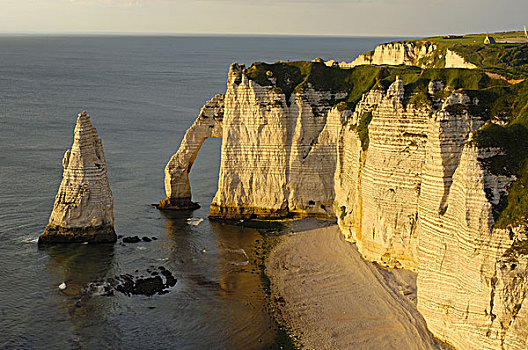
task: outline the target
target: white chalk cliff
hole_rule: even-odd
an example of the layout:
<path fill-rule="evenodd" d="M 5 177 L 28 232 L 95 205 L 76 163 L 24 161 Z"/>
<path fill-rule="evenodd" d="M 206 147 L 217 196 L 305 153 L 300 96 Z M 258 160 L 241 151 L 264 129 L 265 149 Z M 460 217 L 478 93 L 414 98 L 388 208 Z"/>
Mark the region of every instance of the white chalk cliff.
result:
<path fill-rule="evenodd" d="M 337 65 L 342 68 L 352 68 L 361 65 L 400 65 L 417 66 L 423 68 L 433 67 L 440 68 L 461 68 L 474 69 L 478 66 L 468 62 L 461 56 L 452 50 L 446 48 L 445 52 L 441 52 L 437 45 L 431 42 L 394 42 L 378 45 L 373 51 L 359 55 L 353 62 L 342 62 Z M 329 65 L 333 65 L 335 61 L 330 61 Z"/>
<path fill-rule="evenodd" d="M 222 137 L 221 160 L 218 190 L 211 205 L 210 216 L 216 218 L 284 217 L 290 215 L 336 217 L 343 234 L 355 242 L 366 259 L 390 266 L 409 268 L 418 272 L 418 306 L 432 332 L 439 338 L 461 349 L 526 349 L 528 345 L 528 302 L 524 302 L 528 289 L 528 261 L 526 256 L 510 251 L 514 241 L 526 239 L 525 228 L 520 226 L 506 229 L 495 229 L 492 208 L 508 190 L 515 177 L 493 174 L 485 167 L 485 160 L 497 155 L 500 150 L 479 148 L 472 140 L 473 132 L 483 125 L 483 120 L 468 113 L 469 106 L 479 103 L 465 94 L 448 89 L 441 81 L 430 81 L 427 93 L 434 103 L 430 105 L 415 103 L 407 98 L 403 81 L 398 78 L 387 88 L 374 87 L 351 109 L 344 103 L 335 103 L 346 96 L 345 92 L 317 89 L 308 84 L 286 96 L 276 85 L 276 78 L 268 71 L 269 85 L 263 86 L 248 77 L 244 66 L 233 64 L 229 72 L 226 93 L 208 102 L 194 124 L 186 134 L 179 150 L 167 165 L 165 182 L 168 196 L 164 203 L 190 203 L 190 189 L 187 176 L 201 144 L 208 137 Z M 389 59 L 396 64 L 417 63 L 434 50 L 434 46 L 403 48 L 403 55 L 378 50 L 369 62 L 379 64 Z M 366 137 L 363 121 L 370 120 Z"/>
<path fill-rule="evenodd" d="M 117 238 L 114 230 L 113 197 L 109 185 L 102 142 L 93 126 L 88 113 L 84 112 L 78 115 L 74 133 L 74 141 L 72 147 L 65 152 L 62 162 L 63 168 L 63 177 L 58 191 L 50 218 L 44 233 L 39 238 L 39 243 L 100 242 L 115 242 Z"/>
<path fill-rule="evenodd" d="M 167 198 L 160 202 L 157 208 L 164 209 L 174 209 L 178 210 L 187 209 L 195 209 L 199 207 L 197 204 L 191 201 L 191 190 L 188 176 L 191 168 L 196 158 L 201 146 L 206 139 L 212 137 L 221 137 L 222 133 L 222 122 L 224 110 L 224 95 L 217 95 L 205 104 L 197 118 L 191 127 L 186 132 L 177 153 L 172 156 L 165 169 L 165 187 Z"/>
<path fill-rule="evenodd" d="M 260 86 L 243 74 L 243 66 L 233 65 L 230 70 L 225 98 L 220 171 L 218 191 L 211 206 L 210 216 L 224 218 L 228 217 L 283 216 L 287 213 L 327 215 L 331 213 L 334 193 L 332 176 L 335 166 L 335 143 L 337 139 L 337 132 L 344 120 L 344 114 L 323 101 L 343 97 L 342 94 L 315 90 L 309 87 L 301 92 L 293 92 L 289 99 L 277 88 Z M 242 164 L 239 154 L 244 154 Z"/>
<path fill-rule="evenodd" d="M 445 61 L 444 68 L 459 68 L 474 69 L 478 67 L 475 64 L 467 62 L 465 59 L 454 51 L 449 49 L 447 49 L 445 53 Z"/>
<path fill-rule="evenodd" d="M 359 65 L 368 65 L 372 64 L 377 65 L 410 65 L 419 66 L 425 58 L 430 57 L 437 48 L 435 44 L 427 42 L 426 43 L 404 42 L 393 42 L 395 43 L 390 43 L 378 45 L 373 52 L 362 54 L 352 62 L 348 64 L 344 64 L 342 68 L 349 67 L 353 67 Z"/>

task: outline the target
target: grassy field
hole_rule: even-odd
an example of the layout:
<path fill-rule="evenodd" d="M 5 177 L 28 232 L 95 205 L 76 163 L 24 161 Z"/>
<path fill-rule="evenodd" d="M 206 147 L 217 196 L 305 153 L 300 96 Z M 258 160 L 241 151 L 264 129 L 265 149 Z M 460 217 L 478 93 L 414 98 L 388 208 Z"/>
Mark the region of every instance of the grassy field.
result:
<path fill-rule="evenodd" d="M 454 51 L 471 63 L 484 70 L 502 75 L 509 79 L 522 79 L 528 75 L 528 43 L 498 43 L 485 45 L 484 40 L 487 34 L 471 34 L 467 35 L 454 37 L 430 37 L 415 41 L 418 42 L 434 42 L 438 47 L 438 52 L 445 54 L 446 48 Z M 512 32 L 494 33 L 490 35 L 498 41 L 512 39 L 520 39 L 525 38 L 524 32 L 519 31 L 517 32 Z M 436 54 L 437 58 L 443 56 L 440 54 Z"/>
<path fill-rule="evenodd" d="M 460 36 L 456 36 L 451 38 L 446 36 L 427 37 L 420 40 L 424 41 L 429 41 L 449 46 L 458 44 L 465 45 L 483 44 L 485 38 L 488 34 L 484 33 L 480 34 L 471 34 Z M 489 35 L 497 40 L 501 40 L 515 38 L 525 38 L 524 31 L 513 31 L 511 32 L 490 33 Z"/>

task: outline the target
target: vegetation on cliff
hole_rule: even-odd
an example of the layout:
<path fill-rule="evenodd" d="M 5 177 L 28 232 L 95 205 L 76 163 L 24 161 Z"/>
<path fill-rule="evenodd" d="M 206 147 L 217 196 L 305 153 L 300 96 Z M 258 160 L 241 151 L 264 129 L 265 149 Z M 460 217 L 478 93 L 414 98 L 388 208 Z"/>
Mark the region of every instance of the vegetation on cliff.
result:
<path fill-rule="evenodd" d="M 317 90 L 329 91 L 333 93 L 343 92 L 347 93 L 347 97 L 343 99 L 335 99 L 335 104 L 342 102 L 348 102 L 350 107 L 356 104 L 361 98 L 363 94 L 373 88 L 376 83 L 381 79 L 389 78 L 390 74 L 390 70 L 382 67 L 364 66 L 357 69 L 341 69 L 337 67 L 328 67 L 324 63 L 307 61 L 295 61 L 293 62 L 277 62 L 273 64 L 258 62 L 249 67 L 246 72 L 247 77 L 253 80 L 262 86 L 270 86 L 274 85 L 282 90 L 286 97 L 288 104 L 291 94 L 295 91 L 300 91 L 309 85 Z M 393 73 L 392 80 L 396 77 Z M 270 77 L 268 71 L 272 73 Z"/>
<path fill-rule="evenodd" d="M 358 134 L 359 138 L 361 142 L 362 150 L 365 151 L 368 149 L 370 138 L 369 140 L 368 127 L 372 119 L 372 112 L 373 111 L 363 112 L 360 118 L 359 123 L 356 125 L 351 125 L 351 129 L 356 130 Z"/>
<path fill-rule="evenodd" d="M 487 34 L 470 34 L 468 35 L 452 37 L 431 37 L 418 40 L 423 42 L 426 41 L 435 43 L 438 47 L 438 51 L 435 55 L 436 63 L 440 63 L 441 56 L 445 56 L 446 49 L 450 49 L 464 58 L 467 62 L 475 64 L 479 68 L 492 72 L 500 74 L 506 77 L 515 79 L 522 78 L 528 74 L 528 44 L 503 43 L 483 44 Z M 493 37 L 497 40 L 517 40 L 524 37 L 524 33 L 520 32 L 505 32 L 493 34 Z"/>
<path fill-rule="evenodd" d="M 332 105 L 338 105 L 339 109 L 347 108 L 353 110 L 363 95 L 374 87 L 385 90 L 400 75 L 405 85 L 404 105 L 432 108 L 435 101 L 444 99 L 454 92 L 462 92 L 470 97 L 473 102 L 468 105 L 454 104 L 447 109 L 452 113 L 467 113 L 486 122 L 484 126 L 475 134 L 474 141 L 481 147 L 498 147 L 504 152 L 484 161 L 484 165 L 494 175 L 516 175 L 517 181 L 510 187 L 509 195 L 494 207 L 497 228 L 518 223 L 528 216 L 528 82 L 524 80 L 528 75 L 528 44 L 482 44 L 486 35 L 468 35 L 459 37 L 434 37 L 420 40 L 433 42 L 438 46 L 431 67 L 439 66 L 448 48 L 479 68 L 471 69 L 422 68 L 409 66 L 382 66 L 366 65 L 348 69 L 327 66 L 319 60 L 311 61 L 279 62 L 271 64 L 257 62 L 246 70 L 246 76 L 263 86 L 275 86 L 284 93 L 288 104 L 293 91 L 299 92 L 308 87 L 340 94 L 328 102 Z M 368 126 L 373 114 L 365 113 L 355 128 L 360 136 L 363 150 L 368 149 Z M 431 81 L 441 81 L 445 87 L 432 95 L 427 91 Z M 494 35 L 497 39 L 516 36 L 521 33 L 503 33 Z"/>
<path fill-rule="evenodd" d="M 407 101 L 412 103 L 411 97 L 418 95 L 427 95 L 428 84 L 432 81 L 442 81 L 452 91 L 462 90 L 467 91 L 485 90 L 495 87 L 511 87 L 510 83 L 502 79 L 494 79 L 481 70 L 455 69 L 443 69 L 437 68 L 425 69 L 409 66 L 396 66 L 392 67 L 380 66 L 359 66 L 352 69 L 342 69 L 338 67 L 329 67 L 320 62 L 302 61 L 278 62 L 271 64 L 259 62 L 248 68 L 246 72 L 247 77 L 253 80 L 262 86 L 270 86 L 274 85 L 284 93 L 288 102 L 293 91 L 300 91 L 309 85 L 316 90 L 322 90 L 334 93 L 343 92 L 347 94 L 345 98 L 334 100 L 335 104 L 346 102 L 349 108 L 353 108 L 365 93 L 375 87 L 385 89 L 394 82 L 397 76 L 401 76 L 405 86 Z M 507 91 L 496 91 L 492 97 L 502 95 Z M 272 72 L 273 81 L 270 77 L 268 72 Z M 427 103 L 433 102 L 427 96 Z"/>
<path fill-rule="evenodd" d="M 475 64 L 479 68 L 471 70 L 441 69 L 449 80 L 440 79 L 455 90 L 459 89 L 478 102 L 469 106 L 451 106 L 451 112 L 467 110 L 470 115 L 479 117 L 487 123 L 475 134 L 475 141 L 481 148 L 496 147 L 501 149 L 501 154 L 485 160 L 484 164 L 491 173 L 497 175 L 515 175 L 517 179 L 510 188 L 508 196 L 501 199 L 500 203 L 493 208 L 496 221 L 495 227 L 504 228 L 511 224 L 516 225 L 524 222 L 528 216 L 528 82 L 524 79 L 528 78 L 528 43 L 522 43 L 523 32 L 507 32 L 493 34 L 494 38 L 500 42 L 484 45 L 485 34 L 475 34 L 456 37 L 437 37 L 425 38 L 421 40 L 435 43 L 438 48 L 433 58 L 433 66 L 438 66 L 445 57 L 447 49 L 454 51 L 468 62 Z M 425 92 L 425 81 L 420 84 L 419 80 L 433 73 L 439 69 L 425 69 L 416 83 L 411 83 L 411 89 L 415 91 L 414 99 L 424 101 L 428 97 Z M 517 39 L 520 43 L 511 43 Z M 506 43 L 499 41 L 511 41 Z M 434 77 L 434 81 L 440 77 Z"/>

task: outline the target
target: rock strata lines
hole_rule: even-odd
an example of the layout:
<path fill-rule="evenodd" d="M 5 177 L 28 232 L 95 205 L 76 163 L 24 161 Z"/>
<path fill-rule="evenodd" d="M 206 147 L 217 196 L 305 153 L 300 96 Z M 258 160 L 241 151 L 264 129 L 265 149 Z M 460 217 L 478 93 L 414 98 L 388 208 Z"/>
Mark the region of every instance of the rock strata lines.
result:
<path fill-rule="evenodd" d="M 344 92 L 321 88 L 317 89 L 309 83 L 296 88 L 287 96 L 278 85 L 283 77 L 276 77 L 268 70 L 261 85 L 247 75 L 245 67 L 233 64 L 229 73 L 227 90 L 215 112 L 220 118 L 198 119 L 187 133 L 166 174 L 167 195 L 177 202 L 181 197 L 190 202 L 188 172 L 204 137 L 222 136 L 221 163 L 218 190 L 211 205 L 210 217 L 223 219 L 274 218 L 295 215 L 336 217 L 342 234 L 355 243 L 363 256 L 386 266 L 407 268 L 418 272 L 418 307 L 431 331 L 440 339 L 462 349 L 525 349 L 528 341 L 528 317 L 526 297 L 528 289 L 528 257 L 512 249 L 514 242 L 528 242 L 527 228 L 522 225 L 499 229 L 494 227 L 493 208 L 506 196 L 515 176 L 491 173 L 486 164 L 503 151 L 495 147 L 479 147 L 472 135 L 486 123 L 480 114 L 471 112 L 480 108 L 478 99 L 449 87 L 445 79 L 430 78 L 420 91 L 412 90 L 412 84 L 405 85 L 403 78 L 397 77 L 387 86 L 379 83 L 365 93 L 356 104 L 336 103 L 347 96 Z M 448 74 L 468 74 L 467 70 L 450 70 Z"/>
<path fill-rule="evenodd" d="M 62 181 L 55 199 L 54 207 L 44 233 L 39 238 L 39 243 L 101 242 L 115 242 L 117 238 L 114 230 L 113 197 L 109 185 L 102 142 L 90 121 L 90 117 L 85 111 L 78 115 L 74 133 L 74 141 L 72 147 L 65 152 L 62 162 L 64 168 Z"/>
<path fill-rule="evenodd" d="M 165 169 L 165 189 L 167 197 L 157 205 L 158 209 L 173 210 L 195 209 L 200 206 L 192 201 L 190 184 L 188 175 L 197 156 L 199 150 L 204 141 L 210 137 L 220 137 L 222 134 L 222 124 L 224 109 L 224 95 L 217 95 L 205 104 L 197 118 L 191 127 L 186 132 L 177 153 L 172 156 Z"/>

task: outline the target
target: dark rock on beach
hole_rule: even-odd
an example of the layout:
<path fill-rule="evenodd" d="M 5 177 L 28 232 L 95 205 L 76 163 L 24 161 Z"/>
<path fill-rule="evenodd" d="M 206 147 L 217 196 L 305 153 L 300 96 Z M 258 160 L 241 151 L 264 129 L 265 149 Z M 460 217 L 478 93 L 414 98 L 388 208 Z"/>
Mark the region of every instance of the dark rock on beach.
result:
<path fill-rule="evenodd" d="M 116 278 L 116 280 L 119 282 L 114 289 L 126 295 L 140 295 L 151 296 L 156 294 L 160 294 L 169 293 L 165 289 L 165 284 L 163 283 L 163 279 L 159 276 L 148 277 L 144 278 L 134 278 L 129 275 L 124 275 Z"/>
<path fill-rule="evenodd" d="M 125 243 L 137 243 L 141 241 L 141 239 L 137 236 L 128 236 L 130 237 L 125 237 L 121 240 Z"/>
<path fill-rule="evenodd" d="M 166 282 L 165 284 L 169 287 L 174 287 L 177 281 L 176 278 L 174 278 L 171 272 L 167 270 L 163 269 L 165 270 L 161 270 L 161 274 L 166 278 Z"/>
<path fill-rule="evenodd" d="M 85 294 L 96 294 L 104 296 L 109 296 L 114 295 L 114 290 L 128 296 L 135 295 L 139 295 L 152 296 L 157 294 L 160 295 L 168 293 L 170 288 L 176 285 L 177 280 L 170 271 L 161 266 L 156 271 L 146 270 L 149 275 L 143 276 L 134 276 L 129 274 L 125 274 L 111 278 L 109 278 L 105 281 L 91 283 L 86 289 Z"/>

